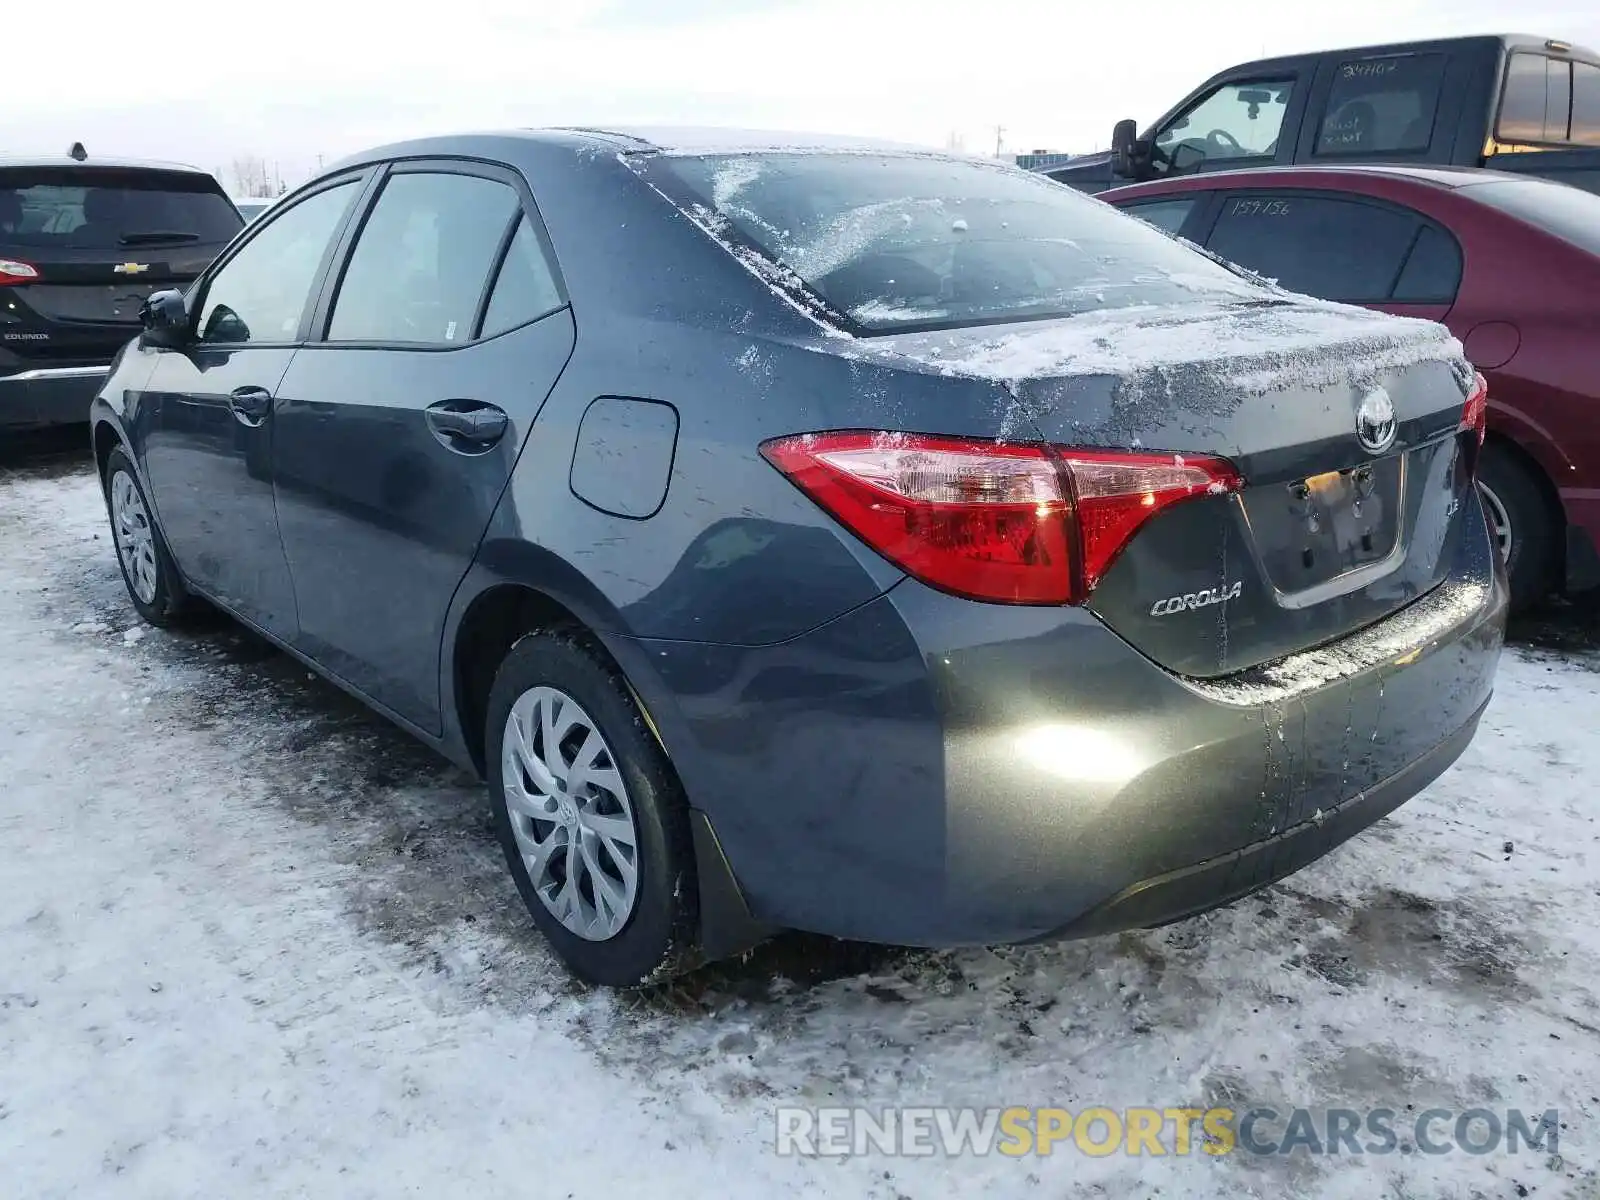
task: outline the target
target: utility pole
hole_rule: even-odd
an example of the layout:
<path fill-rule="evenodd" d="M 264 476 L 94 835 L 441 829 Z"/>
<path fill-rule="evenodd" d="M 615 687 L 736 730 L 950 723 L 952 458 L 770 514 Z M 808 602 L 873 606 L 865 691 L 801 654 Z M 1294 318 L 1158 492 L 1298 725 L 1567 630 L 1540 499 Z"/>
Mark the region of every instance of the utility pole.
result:
<path fill-rule="evenodd" d="M 995 156 L 997 159 L 1002 157 L 1003 149 L 1003 138 L 1004 130 L 1003 126 L 997 125 L 996 130 Z"/>

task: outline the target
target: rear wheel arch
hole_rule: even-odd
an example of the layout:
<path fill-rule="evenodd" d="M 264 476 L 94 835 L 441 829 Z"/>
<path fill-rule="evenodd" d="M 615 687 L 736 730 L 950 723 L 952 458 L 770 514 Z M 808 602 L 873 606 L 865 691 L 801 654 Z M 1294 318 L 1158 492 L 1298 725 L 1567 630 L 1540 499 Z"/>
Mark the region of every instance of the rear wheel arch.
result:
<path fill-rule="evenodd" d="M 92 440 L 94 454 L 98 476 L 104 481 L 109 458 L 113 450 L 122 447 L 127 454 L 127 448 L 120 434 L 109 420 L 100 420 L 94 426 Z"/>
<path fill-rule="evenodd" d="M 495 776 L 488 761 L 489 729 L 501 667 L 531 635 L 548 633 L 577 646 L 618 681 L 631 700 L 649 739 L 654 743 L 670 787 L 686 804 L 686 839 L 679 847 L 693 895 L 684 901 L 696 951 L 687 946 L 673 970 L 687 967 L 704 958 L 716 959 L 742 953 L 772 934 L 773 928 L 754 917 L 708 817 L 695 808 L 650 709 L 626 669 L 591 626 L 563 602 L 538 588 L 518 583 L 498 583 L 473 598 L 460 621 L 455 638 L 452 668 L 457 719 L 469 756 L 481 775 L 493 784 Z"/>
<path fill-rule="evenodd" d="M 649 709 L 633 682 L 631 673 L 596 632 L 595 624 L 571 605 L 536 586 L 515 582 L 500 582 L 483 590 L 470 601 L 455 631 L 450 668 L 453 700 L 461 734 L 472 762 L 480 773 L 487 773 L 485 718 L 496 673 L 513 646 L 526 635 L 546 631 L 561 631 L 576 639 L 619 676 L 630 692 L 658 744 L 666 749 Z"/>
<path fill-rule="evenodd" d="M 1513 549 L 1512 577 L 1513 607 L 1525 608 L 1539 600 L 1545 592 L 1558 589 L 1564 574 L 1566 513 L 1555 484 L 1537 458 L 1515 440 L 1491 429 L 1486 437 L 1484 458 L 1480 461 L 1479 482 L 1494 492 L 1502 504 L 1527 509 L 1529 500 L 1537 510 L 1533 529 L 1524 514 L 1520 530 L 1514 523 L 1511 534 L 1514 546 L 1519 543 L 1531 557 L 1524 559 L 1524 550 Z"/>

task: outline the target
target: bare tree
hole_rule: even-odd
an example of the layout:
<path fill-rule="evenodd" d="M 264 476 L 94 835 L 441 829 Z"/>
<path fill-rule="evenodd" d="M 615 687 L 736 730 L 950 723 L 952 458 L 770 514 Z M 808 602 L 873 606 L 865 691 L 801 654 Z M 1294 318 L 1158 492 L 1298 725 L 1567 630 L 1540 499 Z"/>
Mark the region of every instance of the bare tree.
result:
<path fill-rule="evenodd" d="M 270 197 L 277 194 L 266 162 L 259 157 L 246 155 L 234 158 L 232 165 L 232 172 L 236 194 L 242 197 Z"/>

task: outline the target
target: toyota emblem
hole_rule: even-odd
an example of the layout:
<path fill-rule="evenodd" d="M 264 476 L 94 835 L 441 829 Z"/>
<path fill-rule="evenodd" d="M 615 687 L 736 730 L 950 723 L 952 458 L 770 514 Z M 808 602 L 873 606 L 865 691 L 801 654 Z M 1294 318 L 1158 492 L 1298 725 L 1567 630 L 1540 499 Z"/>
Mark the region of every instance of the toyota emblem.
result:
<path fill-rule="evenodd" d="M 1395 440 L 1397 429 L 1397 420 L 1393 404 L 1385 389 L 1378 387 L 1367 393 L 1358 407 L 1356 415 L 1356 431 L 1358 439 L 1363 448 L 1372 454 L 1381 454 L 1388 450 Z"/>

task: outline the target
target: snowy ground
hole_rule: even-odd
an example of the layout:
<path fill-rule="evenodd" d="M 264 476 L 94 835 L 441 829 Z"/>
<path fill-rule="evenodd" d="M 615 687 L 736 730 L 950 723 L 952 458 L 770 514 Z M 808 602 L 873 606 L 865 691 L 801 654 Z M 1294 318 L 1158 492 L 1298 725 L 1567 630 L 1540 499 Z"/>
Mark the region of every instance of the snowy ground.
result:
<path fill-rule="evenodd" d="M 418 746 L 224 621 L 184 637 L 142 630 L 123 595 L 93 478 L 76 460 L 0 471 L 0 1200 L 52 1197 L 782 1197 L 1239 1196 L 1437 1197 L 1600 1196 L 1595 1118 L 1600 1115 L 1600 798 L 1600 660 L 1582 651 L 1509 653 L 1486 725 L 1463 761 L 1417 800 L 1322 863 L 1234 908 L 1158 932 L 1056 946 L 946 954 L 875 951 L 792 937 L 660 995 L 618 998 L 569 984 L 532 936 L 488 830 L 478 788 Z M 833 1102 L 966 1105 L 1273 1105 L 1560 1109 L 1562 1154 L 1251 1158 L 1013 1158 L 802 1160 L 773 1154 L 773 1105 Z"/>

